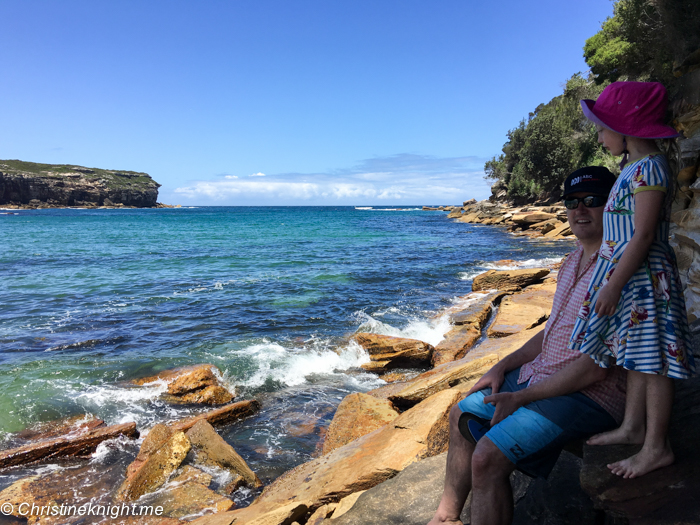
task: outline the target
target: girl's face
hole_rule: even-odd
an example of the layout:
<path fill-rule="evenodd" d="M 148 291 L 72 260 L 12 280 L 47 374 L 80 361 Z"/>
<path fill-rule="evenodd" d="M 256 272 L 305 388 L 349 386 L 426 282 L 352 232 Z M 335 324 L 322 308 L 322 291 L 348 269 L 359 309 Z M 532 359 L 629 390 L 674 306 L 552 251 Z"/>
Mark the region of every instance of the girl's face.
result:
<path fill-rule="evenodd" d="M 596 125 L 596 129 L 598 133 L 598 143 L 602 144 L 613 156 L 618 156 L 622 155 L 625 149 L 624 136 L 609 129 L 601 126 Z"/>

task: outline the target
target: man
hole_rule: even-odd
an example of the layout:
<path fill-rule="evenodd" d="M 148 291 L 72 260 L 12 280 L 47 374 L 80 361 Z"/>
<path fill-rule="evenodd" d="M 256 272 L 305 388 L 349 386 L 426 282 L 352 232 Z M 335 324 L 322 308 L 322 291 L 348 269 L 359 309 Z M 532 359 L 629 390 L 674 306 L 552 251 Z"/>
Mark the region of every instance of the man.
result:
<path fill-rule="evenodd" d="M 569 223 L 580 244 L 565 260 L 560 270 L 551 314 L 544 330 L 534 336 L 518 350 L 500 361 L 476 383 L 463 400 L 452 408 L 450 415 L 450 436 L 444 492 L 435 515 L 428 525 L 462 524 L 459 518 L 468 495 L 472 490 L 471 525 L 511 524 L 514 508 L 509 476 L 515 468 L 532 476 L 548 477 L 565 443 L 619 426 L 624 410 L 624 373 L 617 367 L 601 368 L 588 356 L 567 348 L 576 317 L 583 304 L 602 240 L 604 204 L 616 178 L 607 169 L 600 167 L 585 167 L 571 174 L 565 181 L 564 198 Z"/>

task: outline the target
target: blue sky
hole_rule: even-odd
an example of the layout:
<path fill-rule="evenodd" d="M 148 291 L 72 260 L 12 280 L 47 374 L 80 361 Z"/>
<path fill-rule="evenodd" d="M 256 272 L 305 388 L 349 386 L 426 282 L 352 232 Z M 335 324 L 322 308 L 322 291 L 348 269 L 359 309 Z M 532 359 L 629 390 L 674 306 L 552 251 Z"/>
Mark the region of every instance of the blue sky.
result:
<path fill-rule="evenodd" d="M 538 105 L 561 93 L 563 84 L 575 72 L 586 71 L 581 47 L 613 10 L 611 0 L 575 0 L 563 1 L 385 0 L 72 1 L 2 0 L 0 4 L 1 119 L 0 158 L 148 172 L 160 185 L 160 202 L 187 205 L 388 205 L 456 203 L 490 196 L 489 184 L 483 179 L 483 162 L 500 152 L 508 131 Z"/>

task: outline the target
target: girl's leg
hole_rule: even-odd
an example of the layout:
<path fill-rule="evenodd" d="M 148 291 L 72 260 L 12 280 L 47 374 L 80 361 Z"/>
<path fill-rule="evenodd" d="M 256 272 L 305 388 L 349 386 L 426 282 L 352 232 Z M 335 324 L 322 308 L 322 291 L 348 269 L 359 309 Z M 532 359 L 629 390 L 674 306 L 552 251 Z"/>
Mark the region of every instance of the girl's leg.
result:
<path fill-rule="evenodd" d="M 674 387 L 673 380 L 665 376 L 648 374 L 646 378 L 647 408 L 647 428 L 643 446 L 640 452 L 624 460 L 608 465 L 612 472 L 625 478 L 632 478 L 641 476 L 652 471 L 672 464 L 675 458 L 668 439 L 668 431 L 673 400 Z"/>
<path fill-rule="evenodd" d="M 586 443 L 592 445 L 637 444 L 643 443 L 646 429 L 646 414 L 647 410 L 646 401 L 647 397 L 646 388 L 646 374 L 639 372 L 627 371 L 627 378 L 626 404 L 623 422 L 619 428 L 592 436 Z"/>

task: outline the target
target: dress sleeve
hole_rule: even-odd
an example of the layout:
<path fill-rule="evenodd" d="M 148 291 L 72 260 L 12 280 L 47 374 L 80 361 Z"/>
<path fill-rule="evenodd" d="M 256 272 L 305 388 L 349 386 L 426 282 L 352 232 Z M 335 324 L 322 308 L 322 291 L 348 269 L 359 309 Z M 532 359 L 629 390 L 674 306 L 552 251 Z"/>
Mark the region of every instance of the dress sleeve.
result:
<path fill-rule="evenodd" d="M 660 155 L 652 155 L 645 161 L 639 163 L 635 168 L 635 172 L 632 178 L 631 187 L 634 194 L 644 191 L 661 191 L 665 193 L 668 191 L 669 181 L 668 167 Z"/>

